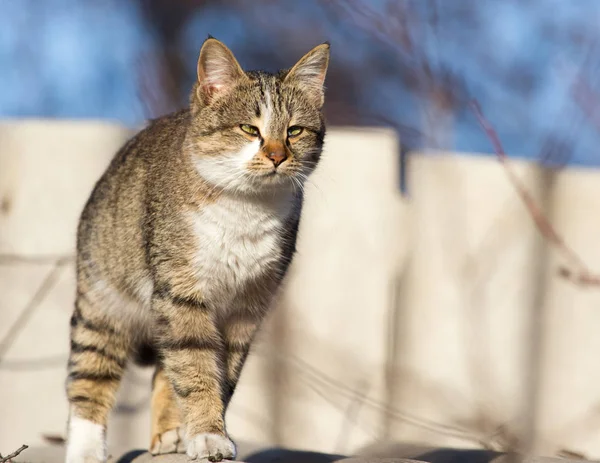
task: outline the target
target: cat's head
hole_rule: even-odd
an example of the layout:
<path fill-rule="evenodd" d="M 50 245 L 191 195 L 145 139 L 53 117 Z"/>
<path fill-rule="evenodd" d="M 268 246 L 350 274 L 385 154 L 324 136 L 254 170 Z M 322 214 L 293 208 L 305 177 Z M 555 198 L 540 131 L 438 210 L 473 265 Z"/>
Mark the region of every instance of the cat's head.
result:
<path fill-rule="evenodd" d="M 300 185 L 315 168 L 320 157 L 325 133 L 324 119 L 321 112 L 324 100 L 324 82 L 329 60 L 329 44 L 323 44 L 312 49 L 290 69 L 274 74 L 257 71 L 243 71 L 232 53 L 224 44 L 210 37 L 204 43 L 200 52 L 197 69 L 198 79 L 191 96 L 192 123 L 188 135 L 188 141 L 193 147 L 194 162 L 199 173 L 213 187 L 241 193 L 267 191 L 279 188 L 293 188 Z"/>

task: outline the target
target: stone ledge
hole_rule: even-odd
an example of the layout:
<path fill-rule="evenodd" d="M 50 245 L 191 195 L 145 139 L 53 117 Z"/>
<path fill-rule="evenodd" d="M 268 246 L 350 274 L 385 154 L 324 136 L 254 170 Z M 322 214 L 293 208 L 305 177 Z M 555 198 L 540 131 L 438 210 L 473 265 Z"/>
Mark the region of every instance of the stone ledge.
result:
<path fill-rule="evenodd" d="M 425 463 L 409 459 L 400 458 L 354 457 L 347 457 L 339 455 L 335 455 L 304 451 L 297 451 L 281 449 L 269 449 L 245 457 L 243 463 L 347 463 Z M 153 457 L 148 452 L 138 453 L 131 452 L 113 463 L 189 463 L 190 461 L 185 455 L 177 454 L 162 455 L 157 457 Z M 241 461 L 233 462 L 226 460 L 222 463 L 241 463 Z M 208 463 L 208 460 L 198 460 L 198 463 Z"/>
<path fill-rule="evenodd" d="M 223 463 L 375 463 L 511 463 L 515 461 L 510 455 L 484 450 L 417 447 L 399 443 L 372 448 L 368 455 L 364 454 L 350 457 L 343 455 L 277 448 L 273 448 L 257 450 L 255 448 L 245 452 L 240 452 L 240 461 Z M 118 458 L 111 458 L 108 463 L 189 463 L 190 461 L 185 454 L 171 454 L 154 457 L 145 450 L 133 450 Z M 30 447 L 15 459 L 14 463 L 64 463 L 64 449 L 60 447 L 49 447 Z M 546 457 L 531 457 L 517 460 L 520 463 L 582 463 L 590 460 L 582 460 Z M 197 460 L 196 463 L 208 463 L 208 460 Z"/>

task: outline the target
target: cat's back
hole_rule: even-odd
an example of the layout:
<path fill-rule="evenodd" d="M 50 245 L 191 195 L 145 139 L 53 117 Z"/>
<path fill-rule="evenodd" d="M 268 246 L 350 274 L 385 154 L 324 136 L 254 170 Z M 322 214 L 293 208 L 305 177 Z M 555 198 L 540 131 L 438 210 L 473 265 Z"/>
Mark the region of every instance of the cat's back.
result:
<path fill-rule="evenodd" d="M 95 186 L 82 212 L 78 229 L 78 270 L 83 278 L 110 278 L 113 284 L 126 287 L 118 289 L 133 293 L 140 293 L 139 281 L 143 281 L 147 276 L 143 232 L 149 183 L 156 172 L 163 170 L 179 153 L 187 126 L 188 112 L 184 110 L 153 120 L 125 144 L 116 154 L 108 167 Z"/>
<path fill-rule="evenodd" d="M 180 150 L 189 122 L 189 110 L 186 109 L 157 118 L 149 121 L 147 125 L 123 145 L 121 149 L 116 153 L 108 167 L 100 179 L 90 199 L 91 203 L 94 199 L 101 200 L 101 194 L 106 187 L 118 186 L 122 188 L 126 184 L 134 185 L 145 179 L 144 174 L 148 174 L 154 166 L 160 168 L 172 161 Z"/>

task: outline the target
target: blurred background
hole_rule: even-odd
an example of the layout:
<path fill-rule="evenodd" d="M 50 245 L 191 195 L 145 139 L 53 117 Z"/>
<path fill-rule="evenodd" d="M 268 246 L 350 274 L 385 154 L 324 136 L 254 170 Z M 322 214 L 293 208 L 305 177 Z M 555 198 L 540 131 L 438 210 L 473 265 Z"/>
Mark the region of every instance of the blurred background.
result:
<path fill-rule="evenodd" d="M 247 366 L 228 418 L 233 435 L 258 447 L 277 446 L 340 454 L 374 452 L 386 442 L 600 459 L 600 365 L 595 356 L 600 346 L 600 245 L 600 156 L 597 148 L 600 141 L 600 3 L 594 0 L 255 0 L 0 0 L 0 454 L 24 443 L 40 447 L 60 441 L 67 412 L 63 389 L 68 340 L 68 324 L 74 291 L 72 260 L 76 219 L 92 187 L 118 147 L 149 120 L 187 105 L 201 43 L 210 34 L 227 44 L 245 69 L 276 70 L 289 67 L 313 46 L 328 40 L 332 47 L 325 108 L 329 129 L 325 157 L 309 184 L 298 255 L 285 288 Z M 147 445 L 149 371 L 133 369 L 127 377 L 109 436 L 115 453 Z"/>
<path fill-rule="evenodd" d="M 27 117 L 108 119 L 132 126 L 185 105 L 195 74 L 197 56 L 203 40 L 210 34 L 227 43 L 244 67 L 272 70 L 288 67 L 311 47 L 326 40 L 332 43 L 333 57 L 328 77 L 327 118 L 332 125 L 381 125 L 396 128 L 407 148 L 441 145 L 434 133 L 439 124 L 451 127 L 444 142 L 456 151 L 489 152 L 490 146 L 468 107 L 468 98 L 477 98 L 495 125 L 509 153 L 530 158 L 541 157 L 557 163 L 597 164 L 592 148 L 598 144 L 597 116 L 593 99 L 597 85 L 600 6 L 595 0 L 567 2 L 560 0 L 455 0 L 289 1 L 133 0 L 125 2 L 114 0 L 25 0 L 2 3 L 0 47 L 1 78 L 0 114 L 6 118 Z"/>

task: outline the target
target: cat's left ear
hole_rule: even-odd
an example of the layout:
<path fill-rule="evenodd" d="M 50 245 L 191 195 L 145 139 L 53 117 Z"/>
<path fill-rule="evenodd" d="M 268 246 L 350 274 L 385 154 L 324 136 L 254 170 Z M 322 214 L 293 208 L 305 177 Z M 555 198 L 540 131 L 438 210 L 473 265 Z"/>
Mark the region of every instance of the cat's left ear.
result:
<path fill-rule="evenodd" d="M 328 42 L 315 47 L 300 59 L 292 69 L 287 74 L 284 81 L 287 82 L 294 81 L 304 88 L 307 93 L 319 107 L 322 107 L 324 102 L 324 82 L 329 62 L 330 50 L 330 46 Z"/>
<path fill-rule="evenodd" d="M 200 52 L 197 66 L 198 88 L 198 96 L 208 103 L 216 97 L 231 89 L 241 81 L 247 78 L 244 72 L 235 58 L 232 52 L 221 42 L 216 39 L 209 37 L 204 43 Z"/>

